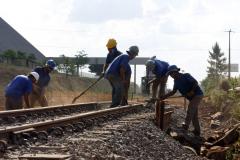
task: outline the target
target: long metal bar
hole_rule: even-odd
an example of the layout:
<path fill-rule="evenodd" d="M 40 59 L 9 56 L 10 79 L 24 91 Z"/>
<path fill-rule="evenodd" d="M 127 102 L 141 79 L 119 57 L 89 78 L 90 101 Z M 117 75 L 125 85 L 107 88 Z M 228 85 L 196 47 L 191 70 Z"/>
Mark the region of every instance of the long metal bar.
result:
<path fill-rule="evenodd" d="M 44 107 L 34 108 L 25 109 L 13 110 L 4 111 L 0 111 L 0 118 L 1 118 L 9 116 L 17 116 L 27 114 L 33 113 L 46 112 L 51 110 L 60 109 L 66 109 L 78 107 L 85 106 L 93 106 L 98 104 L 100 103 L 95 102 L 92 102 L 88 103 L 80 103 L 64 105 L 60 105 Z"/>
<path fill-rule="evenodd" d="M 56 119 L 51 120 L 47 120 L 43 122 L 38 122 L 30 124 L 24 124 L 20 126 L 13 126 L 2 128 L 0 130 L 0 134 L 6 134 L 4 133 L 14 132 L 22 130 L 25 130 L 29 128 L 39 129 L 40 128 L 45 128 L 51 126 L 63 125 L 63 124 L 71 122 L 77 121 L 80 119 L 94 118 L 96 117 L 103 116 L 109 114 L 121 113 L 125 111 L 126 111 L 140 107 L 144 107 L 143 106 L 142 104 L 136 104 L 134 105 L 130 105 L 121 107 L 106 109 L 102 110 L 83 113 L 72 116 L 67 117 L 63 117 Z"/>

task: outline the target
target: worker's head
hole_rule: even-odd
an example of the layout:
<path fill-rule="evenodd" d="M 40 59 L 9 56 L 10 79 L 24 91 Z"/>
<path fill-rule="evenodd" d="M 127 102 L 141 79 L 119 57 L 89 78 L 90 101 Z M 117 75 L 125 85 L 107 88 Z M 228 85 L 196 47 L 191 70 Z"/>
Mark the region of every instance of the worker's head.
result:
<path fill-rule="evenodd" d="M 146 66 L 147 71 L 151 71 L 152 72 L 154 70 L 155 66 L 155 61 L 151 59 L 149 60 L 147 60 L 145 64 Z"/>
<path fill-rule="evenodd" d="M 45 65 L 46 67 L 47 72 L 49 73 L 55 69 L 56 65 L 57 64 L 53 61 L 55 60 L 49 59 L 46 63 Z"/>
<path fill-rule="evenodd" d="M 131 46 L 128 51 L 125 51 L 128 53 L 130 60 L 134 59 L 138 54 L 139 53 L 139 49 L 138 46 Z"/>
<path fill-rule="evenodd" d="M 28 75 L 28 76 L 34 84 L 35 83 L 39 80 L 39 74 L 36 72 L 30 72 Z"/>
<path fill-rule="evenodd" d="M 117 43 L 115 39 L 111 38 L 112 39 L 109 39 L 106 45 L 107 49 L 110 51 L 114 48 L 116 48 Z"/>
<path fill-rule="evenodd" d="M 167 75 L 169 75 L 173 78 L 177 78 L 175 77 L 179 74 L 180 68 L 179 68 L 175 65 L 170 65 L 168 68 L 168 70 L 166 74 Z"/>

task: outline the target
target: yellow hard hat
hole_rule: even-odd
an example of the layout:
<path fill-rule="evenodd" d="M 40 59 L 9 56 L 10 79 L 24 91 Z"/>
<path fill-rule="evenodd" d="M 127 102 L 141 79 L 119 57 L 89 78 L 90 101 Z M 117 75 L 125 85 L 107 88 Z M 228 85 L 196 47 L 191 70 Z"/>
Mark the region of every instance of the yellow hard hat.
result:
<path fill-rule="evenodd" d="M 107 48 L 110 49 L 116 47 L 117 43 L 115 39 L 109 39 L 106 45 Z"/>

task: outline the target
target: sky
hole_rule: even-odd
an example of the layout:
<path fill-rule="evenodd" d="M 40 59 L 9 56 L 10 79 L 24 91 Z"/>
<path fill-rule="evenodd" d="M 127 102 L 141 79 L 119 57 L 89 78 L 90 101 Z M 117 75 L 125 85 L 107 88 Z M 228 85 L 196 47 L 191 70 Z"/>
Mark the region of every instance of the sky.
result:
<path fill-rule="evenodd" d="M 238 17 L 240 14 L 240 0 L 135 0 L 37 0 L 0 0 L 0 16 L 46 56 L 58 56 L 63 54 L 67 56 L 74 56 L 78 51 L 83 50 L 91 57 L 105 57 L 107 54 L 106 43 L 109 38 L 115 38 L 118 43 L 118 49 L 124 53 L 131 45 L 138 45 L 140 50 L 139 57 L 150 57 L 156 55 L 158 59 L 177 65 L 183 71 L 189 73 L 199 81 L 205 78 L 208 64 L 207 60 L 213 45 L 217 42 L 228 59 L 228 30 L 232 28 L 231 39 L 231 63 L 238 63 L 240 60 L 240 48 L 238 45 L 240 42 L 240 22 Z M 137 81 L 140 85 L 140 77 L 144 76 L 145 70 L 144 66 L 137 66 Z M 233 76 L 238 76 L 238 73 L 234 73 Z"/>

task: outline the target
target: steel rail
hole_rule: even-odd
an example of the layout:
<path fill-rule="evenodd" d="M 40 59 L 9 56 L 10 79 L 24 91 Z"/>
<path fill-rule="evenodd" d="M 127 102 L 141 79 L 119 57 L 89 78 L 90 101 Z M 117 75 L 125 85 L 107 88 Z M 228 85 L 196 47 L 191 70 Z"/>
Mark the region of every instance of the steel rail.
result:
<path fill-rule="evenodd" d="M 84 120 L 94 118 L 102 117 L 108 115 L 116 114 L 119 113 L 123 113 L 123 112 L 138 108 L 143 107 L 143 104 L 137 104 L 133 105 L 130 105 L 121 107 L 106 109 L 84 113 L 81 113 L 76 115 L 65 117 L 63 117 L 51 120 L 47 120 L 43 122 L 38 122 L 30 124 L 25 124 L 18 126 L 12 126 L 1 128 L 0 129 L 0 134 L 3 135 L 9 133 L 15 132 L 23 130 L 31 129 L 32 128 L 36 130 L 45 130 L 46 128 L 60 126 L 64 126 L 62 125 L 71 123 L 70 124 L 75 122 L 79 122 L 79 120 Z"/>
<path fill-rule="evenodd" d="M 2 118 L 12 116 L 16 117 L 17 116 L 25 115 L 35 113 L 33 114 L 39 113 L 46 112 L 59 109 L 72 109 L 80 107 L 80 108 L 83 107 L 97 106 L 98 105 L 110 103 L 111 102 L 106 101 L 104 102 L 96 102 L 84 103 L 80 103 L 64 105 L 60 105 L 44 107 L 35 108 L 23 109 L 14 110 L 0 111 L 0 118 Z"/>

